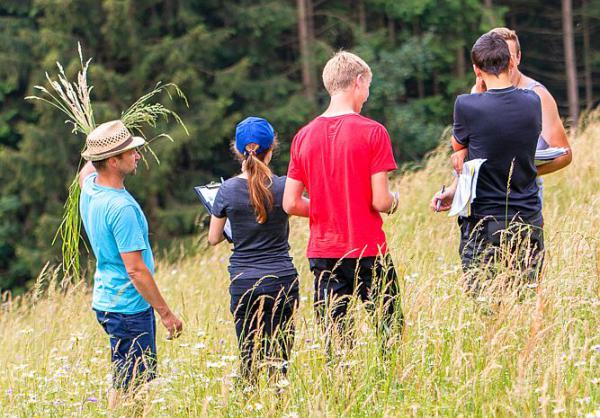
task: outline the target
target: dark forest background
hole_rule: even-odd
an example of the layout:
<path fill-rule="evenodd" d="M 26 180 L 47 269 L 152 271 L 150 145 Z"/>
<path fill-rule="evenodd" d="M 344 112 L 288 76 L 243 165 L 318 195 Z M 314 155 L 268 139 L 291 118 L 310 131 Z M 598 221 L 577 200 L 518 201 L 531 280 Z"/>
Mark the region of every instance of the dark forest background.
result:
<path fill-rule="evenodd" d="M 363 112 L 388 127 L 398 162 L 413 165 L 439 143 L 442 132 L 450 122 L 455 95 L 467 91 L 473 81 L 469 56 L 470 46 L 484 30 L 505 25 L 518 31 L 523 51 L 521 71 L 545 84 L 556 98 L 562 115 L 571 125 L 580 113 L 597 105 L 600 94 L 600 0 L 259 0 L 249 1 L 217 0 L 188 1 L 180 0 L 0 0 L 0 289 L 23 289 L 47 261 L 59 261 L 60 244 L 50 245 L 60 222 L 68 185 L 77 169 L 84 138 L 71 133 L 63 115 L 41 103 L 25 102 L 24 97 L 34 93 L 33 86 L 45 84 L 45 72 L 56 74 L 56 60 L 61 62 L 71 78 L 79 68 L 77 41 L 82 43 L 85 57 L 93 57 L 89 78 L 97 123 L 112 119 L 159 81 L 177 83 L 190 100 L 188 109 L 179 100 L 172 103 L 190 130 L 189 136 L 173 123 L 158 128 L 171 134 L 176 142 L 164 141 L 153 146 L 162 163 L 148 159 L 150 170 L 142 169 L 126 183 L 149 217 L 152 241 L 164 249 L 178 239 L 200 233 L 204 211 L 197 201 L 191 187 L 219 177 L 229 177 L 240 169 L 227 148 L 237 122 L 249 115 L 260 115 L 272 121 L 281 141 L 280 153 L 274 160 L 274 172 L 285 174 L 290 141 L 297 130 L 324 109 L 328 100 L 320 81 L 320 71 L 331 54 L 341 48 L 356 52 L 371 65 L 374 75 L 370 98 Z"/>

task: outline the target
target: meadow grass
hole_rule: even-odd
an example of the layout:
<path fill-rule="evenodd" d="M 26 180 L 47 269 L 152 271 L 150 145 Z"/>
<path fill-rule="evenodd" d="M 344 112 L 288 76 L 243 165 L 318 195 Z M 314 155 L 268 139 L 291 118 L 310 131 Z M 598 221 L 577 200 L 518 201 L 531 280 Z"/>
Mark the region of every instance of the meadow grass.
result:
<path fill-rule="evenodd" d="M 385 219 L 385 230 L 400 279 L 405 326 L 402 338 L 386 360 L 381 357 L 370 317 L 356 305 L 356 344 L 329 358 L 312 310 L 312 279 L 304 253 L 309 230 L 306 220 L 292 219 L 291 247 L 301 284 L 301 301 L 294 349 L 288 379 L 270 383 L 264 374 L 252 390 L 237 380 L 239 359 L 229 305 L 227 264 L 230 248 L 225 244 L 209 249 L 200 236 L 194 254 L 158 262 L 157 279 L 168 301 L 186 322 L 183 336 L 170 342 L 159 323 L 159 377 L 141 398 L 136 409 L 131 402 L 114 411 L 106 411 L 106 394 L 110 380 L 108 341 L 90 308 L 91 290 L 85 283 L 63 285 L 60 270 L 45 270 L 29 295 L 15 300 L 4 294 L 0 322 L 0 411 L 3 416 L 205 416 L 286 416 L 452 417 L 535 416 L 547 417 L 600 416 L 600 219 L 599 120 L 595 120 L 573 140 L 574 163 L 563 171 L 546 177 L 544 211 L 547 255 L 543 280 L 535 294 L 521 300 L 506 298 L 493 314 L 483 312 L 478 303 L 463 292 L 458 252 L 458 230 L 455 219 L 428 210 L 429 199 L 450 177 L 448 154 L 441 149 L 430 156 L 423 171 L 406 172 L 394 180 L 394 187 L 402 192 L 398 213 Z"/>

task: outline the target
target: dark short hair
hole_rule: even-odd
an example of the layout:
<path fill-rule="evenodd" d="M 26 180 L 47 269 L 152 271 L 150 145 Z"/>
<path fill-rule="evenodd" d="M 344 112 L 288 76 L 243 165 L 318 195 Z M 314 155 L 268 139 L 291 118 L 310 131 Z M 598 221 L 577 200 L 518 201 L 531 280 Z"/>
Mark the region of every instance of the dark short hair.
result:
<path fill-rule="evenodd" d="M 507 70 L 510 62 L 510 51 L 507 43 L 503 37 L 496 33 L 491 32 L 483 35 L 476 41 L 471 50 L 471 57 L 473 64 L 483 71 L 497 76 Z"/>
<path fill-rule="evenodd" d="M 92 164 L 97 171 L 99 171 L 105 169 L 107 164 L 108 159 L 104 159 L 102 160 L 92 161 Z"/>

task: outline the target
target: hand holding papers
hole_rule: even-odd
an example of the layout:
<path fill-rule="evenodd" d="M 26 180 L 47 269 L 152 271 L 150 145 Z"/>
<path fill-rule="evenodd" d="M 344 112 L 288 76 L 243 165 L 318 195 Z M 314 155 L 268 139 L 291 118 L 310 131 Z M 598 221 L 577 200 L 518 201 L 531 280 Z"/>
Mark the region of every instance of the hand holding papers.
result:
<path fill-rule="evenodd" d="M 568 148 L 550 147 L 552 148 L 541 149 L 536 151 L 535 156 L 535 165 L 538 166 L 548 163 L 557 158 L 568 153 Z"/>
<path fill-rule="evenodd" d="M 211 216 L 212 214 L 212 208 L 215 198 L 220 187 L 222 183 L 218 182 L 212 182 L 206 185 L 193 187 L 200 200 Z M 226 239 L 230 242 L 232 242 L 231 225 L 228 219 L 224 229 L 224 235 Z"/>
<path fill-rule="evenodd" d="M 487 159 L 475 159 L 464 163 L 461 175 L 459 176 L 456 190 L 450 211 L 448 216 L 453 216 L 457 215 L 465 217 L 469 216 L 471 212 L 471 205 L 476 196 L 477 180 L 481 166 Z"/>

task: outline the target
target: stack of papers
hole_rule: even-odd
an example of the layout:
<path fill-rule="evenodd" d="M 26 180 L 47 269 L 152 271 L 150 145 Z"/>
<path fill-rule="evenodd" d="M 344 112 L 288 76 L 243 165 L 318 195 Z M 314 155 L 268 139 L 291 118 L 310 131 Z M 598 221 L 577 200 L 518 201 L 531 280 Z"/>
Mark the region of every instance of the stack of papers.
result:
<path fill-rule="evenodd" d="M 462 217 L 467 217 L 471 215 L 471 205 L 476 197 L 477 182 L 480 169 L 486 159 L 474 159 L 464 163 L 462 171 L 458 179 L 457 188 L 455 193 L 450 211 L 448 216 L 454 216 L 458 215 Z"/>
<path fill-rule="evenodd" d="M 547 149 L 536 150 L 535 157 L 535 165 L 537 166 L 545 164 L 559 157 L 568 153 L 568 149 L 559 147 L 545 148 Z"/>

